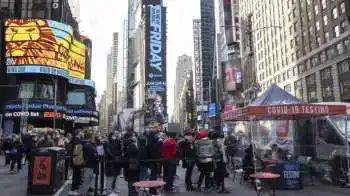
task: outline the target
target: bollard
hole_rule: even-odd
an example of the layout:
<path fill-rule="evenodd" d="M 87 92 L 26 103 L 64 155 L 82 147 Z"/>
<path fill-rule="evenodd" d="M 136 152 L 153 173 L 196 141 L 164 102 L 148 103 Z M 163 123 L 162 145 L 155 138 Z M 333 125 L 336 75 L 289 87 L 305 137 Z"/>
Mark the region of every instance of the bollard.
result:
<path fill-rule="evenodd" d="M 94 192 L 94 196 L 98 196 L 98 184 L 99 170 L 99 164 L 97 164 L 96 172 L 95 179 Z M 97 158 L 98 163 L 99 162 L 99 158 Z"/>
<path fill-rule="evenodd" d="M 100 156 L 100 195 L 105 195 L 104 191 L 105 189 L 104 184 L 105 186 L 105 160 L 104 156 Z"/>

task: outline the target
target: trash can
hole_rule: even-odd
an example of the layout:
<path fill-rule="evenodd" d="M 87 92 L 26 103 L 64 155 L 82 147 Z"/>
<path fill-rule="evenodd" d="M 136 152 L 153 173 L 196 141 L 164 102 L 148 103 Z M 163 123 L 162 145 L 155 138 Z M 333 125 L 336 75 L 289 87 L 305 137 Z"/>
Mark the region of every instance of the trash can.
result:
<path fill-rule="evenodd" d="M 57 190 L 61 188 L 64 182 L 65 168 L 65 149 L 57 147 L 51 147 L 47 148 L 40 148 L 33 151 L 31 157 L 31 164 L 28 170 L 28 186 L 27 190 L 28 194 L 54 194 Z"/>

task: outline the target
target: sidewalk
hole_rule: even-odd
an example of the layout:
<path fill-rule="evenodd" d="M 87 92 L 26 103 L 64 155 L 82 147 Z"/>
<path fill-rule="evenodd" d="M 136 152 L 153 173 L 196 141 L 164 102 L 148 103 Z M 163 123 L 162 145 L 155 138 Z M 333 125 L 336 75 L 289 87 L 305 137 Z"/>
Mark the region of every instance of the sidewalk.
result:
<path fill-rule="evenodd" d="M 28 173 L 26 165 L 18 174 L 8 174 L 9 168 L 3 166 L 4 161 L 4 157 L 0 154 L 0 191 L 1 189 L 0 196 L 25 196 L 27 188 L 27 175 Z M 350 195 L 350 189 L 341 188 L 323 184 L 318 184 L 315 186 L 306 186 L 303 190 L 297 191 L 277 191 L 276 194 L 278 196 L 322 196 L 341 196 Z M 177 172 L 178 176 L 175 181 L 176 188 L 176 192 L 171 194 L 166 194 L 166 196 L 200 196 L 204 195 L 213 196 L 225 195 L 226 194 L 218 194 L 214 192 L 208 194 L 196 192 L 186 192 L 185 187 L 184 178 L 185 170 L 178 166 Z M 226 195 L 246 196 L 255 196 L 256 194 L 252 187 L 247 184 L 240 185 L 238 182 L 234 183 L 232 181 L 231 177 L 226 179 L 226 188 L 232 192 Z M 119 188 L 121 192 L 118 196 L 128 196 L 127 185 L 124 178 L 119 178 L 117 183 Z M 65 185 L 60 192 L 55 195 L 60 196 L 67 196 L 69 192 L 71 184 L 70 179 Z M 111 181 L 111 178 L 107 178 L 107 185 L 109 185 Z"/>

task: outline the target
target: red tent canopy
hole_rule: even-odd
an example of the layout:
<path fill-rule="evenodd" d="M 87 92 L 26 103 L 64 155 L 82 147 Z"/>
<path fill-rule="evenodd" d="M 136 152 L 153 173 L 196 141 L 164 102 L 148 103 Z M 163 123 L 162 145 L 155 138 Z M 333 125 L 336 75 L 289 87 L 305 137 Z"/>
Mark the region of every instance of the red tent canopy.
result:
<path fill-rule="evenodd" d="M 346 115 L 350 113 L 347 105 L 343 104 L 308 104 L 301 103 L 299 104 L 285 104 L 254 106 L 247 106 L 243 108 L 239 108 L 229 111 L 227 111 L 222 114 L 223 118 L 222 117 L 223 121 L 244 121 L 252 119 L 258 120 L 269 119 L 291 119 L 296 118 L 315 117 L 319 116 L 342 115 Z"/>

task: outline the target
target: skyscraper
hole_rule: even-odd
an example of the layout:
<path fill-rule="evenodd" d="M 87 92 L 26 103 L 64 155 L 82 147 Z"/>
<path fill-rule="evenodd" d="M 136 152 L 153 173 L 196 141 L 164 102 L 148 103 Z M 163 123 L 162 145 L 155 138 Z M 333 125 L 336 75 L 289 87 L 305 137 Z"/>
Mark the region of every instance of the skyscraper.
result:
<path fill-rule="evenodd" d="M 251 73 L 255 73 L 256 81 L 259 83 L 263 90 L 268 88 L 271 84 L 275 83 L 297 97 L 307 102 L 334 101 L 350 101 L 350 37 L 349 22 L 346 15 L 347 9 L 347 0 L 336 0 L 330 1 L 326 0 L 314 1 L 310 0 L 300 1 L 266 1 L 242 0 L 241 5 L 242 30 L 246 33 L 242 38 L 242 56 L 247 58 L 242 62 L 242 66 Z"/>
<path fill-rule="evenodd" d="M 215 63 L 214 59 L 215 53 L 215 11 L 214 0 L 200 0 L 200 17 L 201 26 L 200 24 L 201 32 L 200 30 L 201 36 L 201 51 L 200 49 L 201 56 L 202 78 L 202 89 L 203 103 L 210 103 L 211 80 L 213 75 L 213 67 Z"/>
<path fill-rule="evenodd" d="M 177 113 L 179 105 L 179 100 L 180 94 L 184 87 L 186 78 L 187 78 L 187 74 L 192 70 L 193 65 L 191 56 L 185 54 L 183 55 L 178 57 L 176 72 L 176 76 L 175 91 L 174 98 L 175 116 L 175 120 L 178 120 L 179 114 L 180 113 Z"/>

